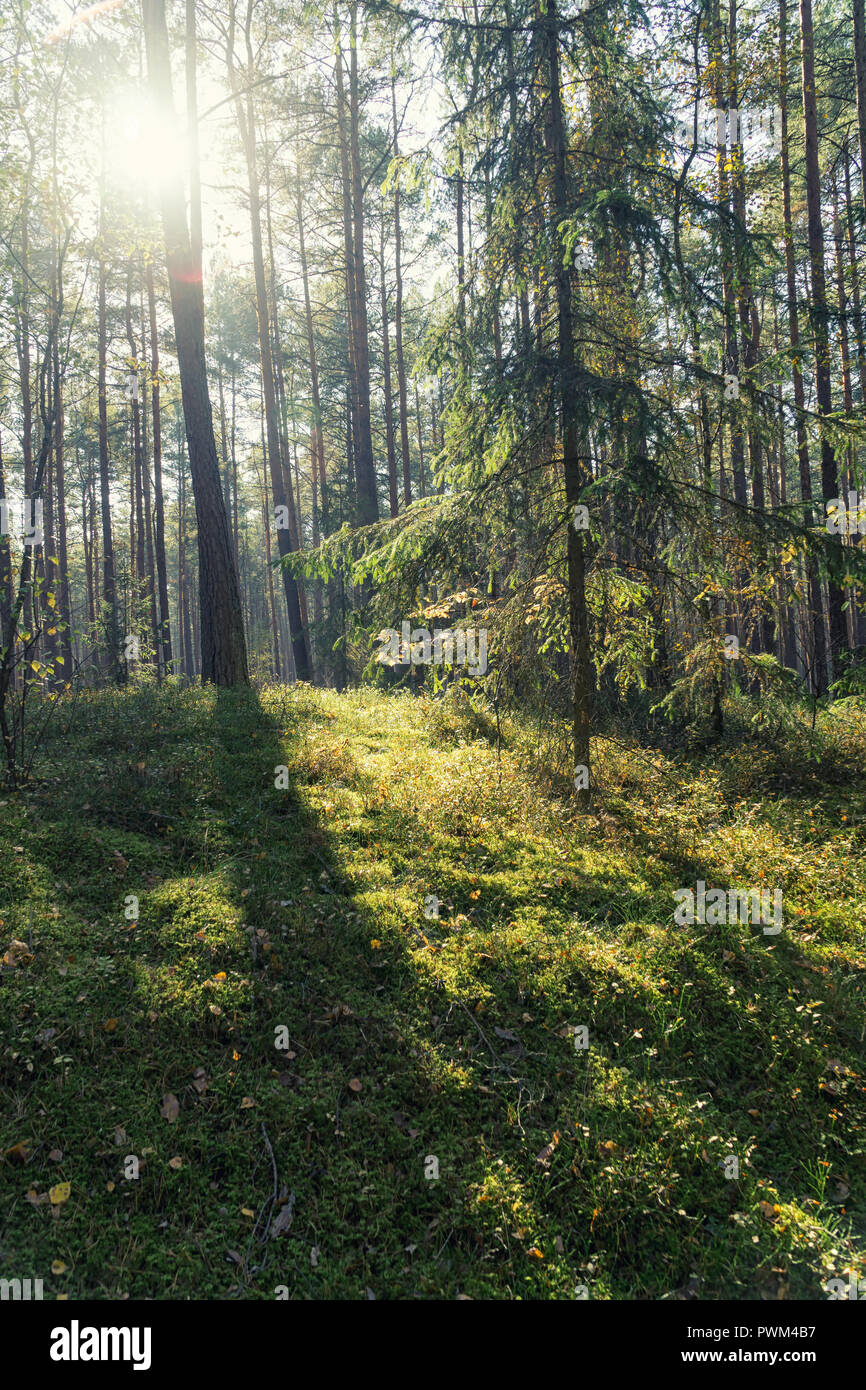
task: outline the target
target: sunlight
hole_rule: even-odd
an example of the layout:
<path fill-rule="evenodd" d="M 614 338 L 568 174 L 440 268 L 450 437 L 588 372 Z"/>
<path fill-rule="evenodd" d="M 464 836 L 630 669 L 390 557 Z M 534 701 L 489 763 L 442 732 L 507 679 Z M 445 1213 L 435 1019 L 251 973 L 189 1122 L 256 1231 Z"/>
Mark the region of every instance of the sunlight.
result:
<path fill-rule="evenodd" d="M 166 113 L 156 111 L 151 103 L 136 93 L 131 103 L 129 93 L 118 94 L 114 109 L 109 111 L 105 137 L 105 155 L 106 167 L 112 177 L 156 198 L 160 180 L 168 174 L 179 174 L 184 177 L 188 162 L 188 141 Z"/>

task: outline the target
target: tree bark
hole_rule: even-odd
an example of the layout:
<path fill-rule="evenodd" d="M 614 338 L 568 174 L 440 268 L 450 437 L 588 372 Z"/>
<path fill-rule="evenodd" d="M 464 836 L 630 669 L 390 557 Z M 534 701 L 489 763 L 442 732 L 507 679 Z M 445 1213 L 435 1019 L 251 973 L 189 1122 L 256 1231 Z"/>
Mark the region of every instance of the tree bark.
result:
<path fill-rule="evenodd" d="M 155 558 L 157 573 L 159 604 L 158 637 L 159 647 L 158 658 L 165 673 L 170 675 L 172 668 L 171 630 L 165 544 L 165 514 L 162 475 L 162 447 L 159 346 L 152 264 L 148 263 L 146 271 L 146 284 L 150 337 L 150 365 L 155 507 Z"/>
<path fill-rule="evenodd" d="M 781 114 L 781 164 L 783 207 L 783 219 L 789 340 L 792 351 L 792 375 L 795 409 L 795 420 L 801 500 L 803 504 L 803 524 L 807 529 L 813 526 L 813 494 L 808 443 L 805 421 L 805 393 L 801 367 L 799 321 L 792 219 L 790 177 L 790 154 L 788 134 L 787 61 L 787 0 L 779 0 L 779 94 Z M 821 587 L 814 559 L 808 557 L 806 563 L 806 580 L 809 596 L 809 610 L 808 675 L 813 694 L 821 694 L 827 688 L 827 663 Z"/>
<path fill-rule="evenodd" d="M 831 374 L 824 258 L 824 236 L 822 219 L 812 13 L 811 0 L 800 0 L 802 83 L 804 121 L 809 260 L 811 275 L 811 313 L 815 358 L 815 378 L 818 413 L 822 420 L 832 412 Z M 848 645 L 843 607 L 844 594 L 840 585 L 831 577 L 828 581 L 828 600 L 831 658 L 837 658 Z M 821 431 L 821 477 L 824 502 L 838 495 L 838 478 L 834 451 L 823 425 Z M 828 540 L 832 550 L 842 552 L 841 537 L 832 535 Z M 841 552 L 836 561 L 841 568 Z"/>
<path fill-rule="evenodd" d="M 222 495 L 205 358 L 203 297 L 200 260 L 197 264 L 187 224 L 181 179 L 167 164 L 161 178 L 161 203 L 169 281 L 185 424 L 197 517 L 202 680 L 223 686 L 249 683 L 238 576 L 233 561 L 228 523 Z M 174 122 L 169 51 L 164 0 L 142 0 L 149 81 L 155 105 Z"/>
<path fill-rule="evenodd" d="M 546 39 L 550 111 L 550 137 L 553 166 L 553 214 L 551 231 L 558 316 L 558 362 L 563 463 L 569 522 L 580 497 L 584 479 L 579 451 L 576 412 L 576 366 L 571 295 L 571 274 L 562 249 L 559 229 L 569 216 L 565 125 L 562 106 L 559 47 L 559 20 L 556 0 L 548 0 L 547 17 L 541 21 Z M 585 590 L 585 559 L 582 532 L 569 523 L 567 547 L 570 631 L 572 651 L 572 722 L 574 766 L 590 772 L 590 738 L 593 680 Z M 590 788 L 577 785 L 578 803 L 584 807 L 589 804 Z"/>

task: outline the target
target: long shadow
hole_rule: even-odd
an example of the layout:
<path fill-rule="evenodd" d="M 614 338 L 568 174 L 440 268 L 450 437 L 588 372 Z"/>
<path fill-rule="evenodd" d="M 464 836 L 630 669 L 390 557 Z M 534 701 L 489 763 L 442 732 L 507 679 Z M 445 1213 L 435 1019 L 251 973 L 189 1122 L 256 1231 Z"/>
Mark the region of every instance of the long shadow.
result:
<path fill-rule="evenodd" d="M 465 869 L 431 888 L 455 906 L 423 948 L 412 923 L 383 937 L 382 916 L 363 902 L 364 882 L 292 774 L 275 784 L 296 733 L 326 719 L 313 696 L 260 699 L 222 692 L 189 692 L 181 699 L 144 695 L 93 701 L 99 724 L 68 723 L 81 770 L 64 773 L 62 728 L 31 804 L 35 959 L 5 998 L 17 1045 L 3 1052 L 0 1083 L 19 1119 L 2 1132 L 7 1148 L 27 1125 L 31 1153 L 20 1179 L 8 1164 L 0 1168 L 13 1205 L 0 1237 L 7 1267 L 38 1275 L 56 1258 L 58 1235 L 74 1255 L 57 1289 L 83 1297 L 337 1298 L 515 1297 L 566 1297 L 599 1266 L 613 1296 L 672 1296 L 702 1260 L 711 1296 L 757 1296 L 766 1240 L 752 1263 L 725 1264 L 731 1218 L 761 1172 L 786 1199 L 803 1195 L 799 1164 L 824 1157 L 825 1148 L 794 1107 L 765 1097 L 784 1066 L 794 1088 L 821 1079 L 818 1048 L 793 1000 L 780 1014 L 792 970 L 787 946 L 741 961 L 738 939 L 683 930 L 667 1004 L 614 954 L 626 930 L 635 938 L 672 914 L 669 889 L 637 893 L 608 871 L 583 874 L 550 913 L 550 940 L 481 949 L 468 975 L 444 962 L 453 919 L 464 916 L 466 938 L 495 937 L 534 897 L 498 888 L 488 917 L 471 902 Z M 705 1157 L 681 1118 L 697 1107 L 745 1158 L 740 1183 L 724 1181 L 719 1145 Z M 73 1184 L 59 1221 L 21 1195 L 61 1179 Z M 414 844 L 425 828 L 417 816 L 389 811 L 391 833 Z M 588 1025 L 591 1045 L 583 1057 L 561 1029 L 568 1022 Z M 862 1212 L 862 1177 L 846 1154 L 852 1197 Z M 122 916 L 128 895 L 140 898 L 136 924 Z M 806 1269 L 801 1287 L 819 1297 L 816 1276 Z M 763 980 L 767 986 L 744 1005 L 740 993 Z M 561 1136 L 547 1162 L 537 1160 L 554 1133 Z M 138 1178 L 123 1173 L 129 1154 L 139 1159 Z M 33 1063 L 29 1073 L 8 1055 L 13 1049 Z M 856 1069 L 851 1046 L 833 1055 Z M 547 1263 L 527 1253 L 534 1240 Z"/>

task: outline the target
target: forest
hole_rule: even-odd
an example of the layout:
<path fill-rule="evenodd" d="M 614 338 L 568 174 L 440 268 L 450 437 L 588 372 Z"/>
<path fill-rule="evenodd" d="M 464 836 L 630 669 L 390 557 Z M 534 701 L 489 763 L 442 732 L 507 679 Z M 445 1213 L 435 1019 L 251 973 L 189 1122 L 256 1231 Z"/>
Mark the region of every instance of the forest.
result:
<path fill-rule="evenodd" d="M 866 3 L 862 0 L 195 0 L 2 0 L 0 36 L 0 1286 L 31 1278 L 57 1299 L 837 1301 L 866 1290 L 864 1007 L 866 997 Z"/>

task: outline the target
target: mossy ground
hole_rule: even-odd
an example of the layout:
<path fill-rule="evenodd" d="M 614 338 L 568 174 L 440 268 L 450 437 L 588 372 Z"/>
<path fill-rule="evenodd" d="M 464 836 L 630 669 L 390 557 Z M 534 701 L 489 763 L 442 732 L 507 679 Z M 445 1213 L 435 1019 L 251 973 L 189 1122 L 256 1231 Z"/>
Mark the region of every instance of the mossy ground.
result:
<path fill-rule="evenodd" d="M 58 708 L 29 790 L 0 795 L 0 947 L 32 935 L 32 960 L 2 970 L 0 985 L 0 1277 L 43 1277 L 46 1298 L 272 1298 L 282 1285 L 293 1298 L 573 1298 L 579 1285 L 593 1298 L 823 1298 L 826 1279 L 866 1273 L 864 1010 L 866 731 L 856 710 L 821 717 L 831 761 L 796 774 L 755 743 L 687 757 L 598 745 L 602 794 L 588 817 L 540 779 L 514 727 L 498 753 L 483 722 L 440 701 L 298 688 L 248 694 L 153 688 L 87 695 Z M 750 926 L 676 927 L 672 892 L 701 878 L 709 885 L 783 887 L 785 930 L 777 937 Z M 124 1177 L 126 1155 L 140 1159 L 140 1177 Z M 139 898 L 138 922 L 123 915 L 128 895 Z M 52 1203 L 48 1190 L 67 1181 L 69 1199 Z M 160 1114 L 167 1095 L 179 1102 L 175 1120 Z M 588 1050 L 574 1047 L 578 1026 L 588 1028 Z M 441 900 L 438 919 L 424 915 L 428 898 Z M 277 767 L 288 768 L 288 789 L 274 786 Z M 269 1219 L 289 1229 L 263 1241 Z"/>

